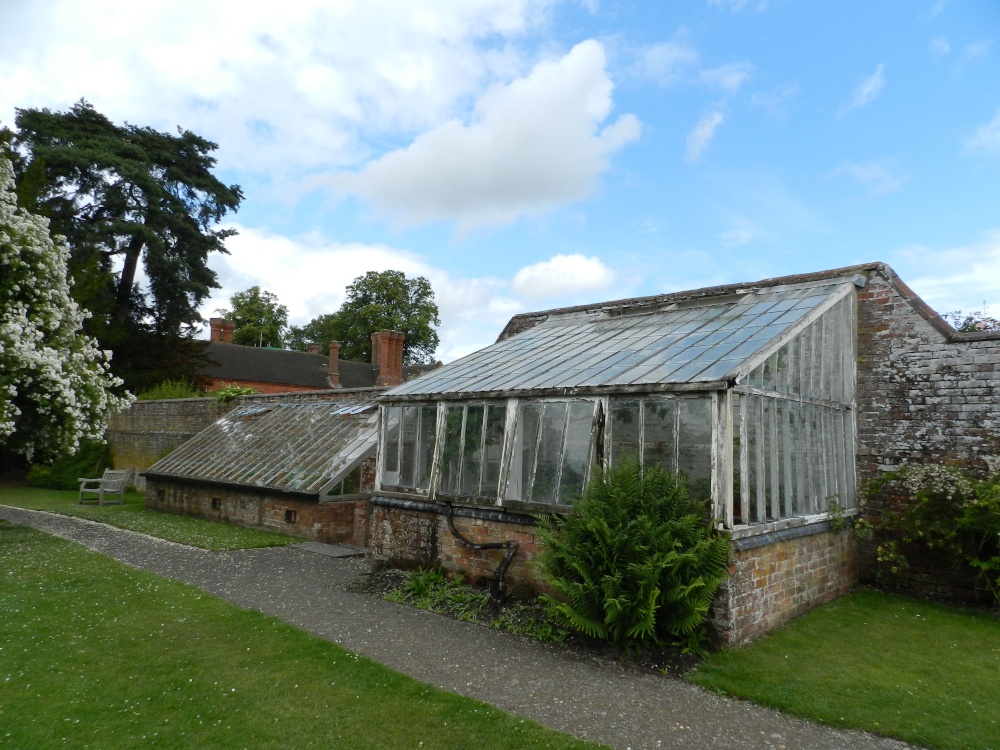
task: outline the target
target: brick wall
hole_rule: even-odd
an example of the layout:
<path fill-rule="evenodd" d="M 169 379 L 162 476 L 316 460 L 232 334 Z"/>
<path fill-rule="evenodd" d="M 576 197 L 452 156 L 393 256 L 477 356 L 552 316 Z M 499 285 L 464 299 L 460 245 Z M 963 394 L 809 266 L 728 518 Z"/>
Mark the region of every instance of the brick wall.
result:
<path fill-rule="evenodd" d="M 800 527 L 734 541 L 731 547 L 729 577 L 720 588 L 710 617 L 716 640 L 727 645 L 739 645 L 765 634 L 813 608 L 846 593 L 856 584 L 858 576 L 857 541 L 851 529 L 832 531 L 828 523 Z"/>
<path fill-rule="evenodd" d="M 212 487 L 148 479 L 146 491 L 146 507 L 154 510 L 198 517 L 283 533 L 292 536 L 328 543 L 348 543 L 362 546 L 366 545 L 367 497 L 349 496 L 342 499 L 320 502 L 314 499 L 221 487 Z"/>
<path fill-rule="evenodd" d="M 464 545 L 451 533 L 445 514 L 426 509 L 427 504 L 415 503 L 410 508 L 388 507 L 376 496 L 371 504 L 369 522 L 369 556 L 374 565 L 407 568 L 440 567 L 451 573 L 461 574 L 464 579 L 475 584 L 489 584 L 505 553 L 504 549 L 475 551 Z M 456 515 L 453 522 L 463 537 L 476 544 L 499 543 L 516 540 L 519 547 L 505 578 L 511 593 L 536 594 L 542 584 L 540 575 L 527 564 L 536 557 L 540 550 L 533 519 L 505 513 L 510 520 L 497 520 Z"/>

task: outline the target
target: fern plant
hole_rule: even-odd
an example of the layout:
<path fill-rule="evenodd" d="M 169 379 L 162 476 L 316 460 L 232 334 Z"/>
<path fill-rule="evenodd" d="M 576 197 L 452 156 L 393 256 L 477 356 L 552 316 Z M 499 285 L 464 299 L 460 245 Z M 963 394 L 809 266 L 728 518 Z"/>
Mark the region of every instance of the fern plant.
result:
<path fill-rule="evenodd" d="M 707 617 L 715 592 L 727 573 L 728 541 L 713 530 L 706 501 L 691 498 L 685 477 L 654 466 L 643 472 L 634 459 L 600 471 L 577 500 L 572 513 L 543 524 L 540 531 L 543 549 L 538 563 L 554 594 L 541 597 L 555 620 L 570 629 L 632 650 L 649 645 L 678 645 L 685 650 L 702 651 L 707 641 Z"/>

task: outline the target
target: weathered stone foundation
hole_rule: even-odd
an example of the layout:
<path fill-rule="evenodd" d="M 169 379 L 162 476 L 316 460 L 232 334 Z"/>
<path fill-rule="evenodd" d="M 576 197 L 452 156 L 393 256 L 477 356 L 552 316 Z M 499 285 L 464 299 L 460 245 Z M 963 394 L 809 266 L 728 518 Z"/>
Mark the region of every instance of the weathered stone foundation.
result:
<path fill-rule="evenodd" d="M 220 521 L 277 532 L 297 537 L 328 543 L 346 543 L 362 546 L 366 544 L 367 510 L 367 496 L 358 495 L 323 501 L 304 496 L 253 491 L 242 488 L 188 484 L 149 478 L 146 484 L 146 507 L 150 509 Z"/>

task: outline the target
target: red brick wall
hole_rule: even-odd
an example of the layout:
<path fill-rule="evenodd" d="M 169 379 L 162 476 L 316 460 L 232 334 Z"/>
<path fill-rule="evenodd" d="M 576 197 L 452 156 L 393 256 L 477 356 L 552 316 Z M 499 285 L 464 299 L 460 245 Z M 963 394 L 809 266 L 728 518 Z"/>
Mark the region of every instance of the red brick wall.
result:
<path fill-rule="evenodd" d="M 475 584 L 488 584 L 505 555 L 505 549 L 475 551 L 462 544 L 451 532 L 445 515 L 440 513 L 383 506 L 376 501 L 370 509 L 369 540 L 369 557 L 375 565 L 406 568 L 427 567 L 441 567 L 451 573 L 460 574 L 465 580 Z M 460 534 L 471 542 L 478 544 L 518 541 L 519 547 L 505 577 L 511 593 L 535 594 L 541 586 L 541 577 L 527 564 L 538 555 L 540 548 L 534 526 L 517 523 L 455 516 L 454 523 Z"/>
<path fill-rule="evenodd" d="M 346 543 L 364 546 L 367 521 L 366 498 L 358 498 L 320 502 L 306 498 L 243 491 L 233 488 L 201 486 L 149 479 L 146 488 L 146 507 L 155 510 L 198 517 L 283 533 L 292 536 L 328 543 Z M 217 500 L 217 508 L 213 508 L 213 500 Z"/>
<path fill-rule="evenodd" d="M 767 633 L 813 608 L 848 592 L 858 582 L 857 543 L 853 530 L 830 531 L 827 523 L 735 541 L 730 556 L 730 576 L 720 589 L 712 611 L 712 624 L 717 640 L 726 645 L 742 644 Z M 762 542 L 766 539 L 774 541 L 748 549 L 740 546 Z"/>

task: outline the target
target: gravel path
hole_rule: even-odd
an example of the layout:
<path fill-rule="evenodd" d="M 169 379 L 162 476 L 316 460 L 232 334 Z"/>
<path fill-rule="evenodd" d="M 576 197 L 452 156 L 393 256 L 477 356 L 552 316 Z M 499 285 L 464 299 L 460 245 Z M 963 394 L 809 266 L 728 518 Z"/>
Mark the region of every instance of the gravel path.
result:
<path fill-rule="evenodd" d="M 718 697 L 682 681 L 635 670 L 607 661 L 343 590 L 345 583 L 369 571 L 363 558 L 333 558 L 310 551 L 306 545 L 231 552 L 210 552 L 79 519 L 0 505 L 0 518 L 72 540 L 137 568 L 190 584 L 242 607 L 267 613 L 429 684 L 474 698 L 556 729 L 617 748 L 807 748 L 811 750 L 902 749 L 910 745 L 859 732 L 848 732 L 822 727 L 743 702 Z"/>

